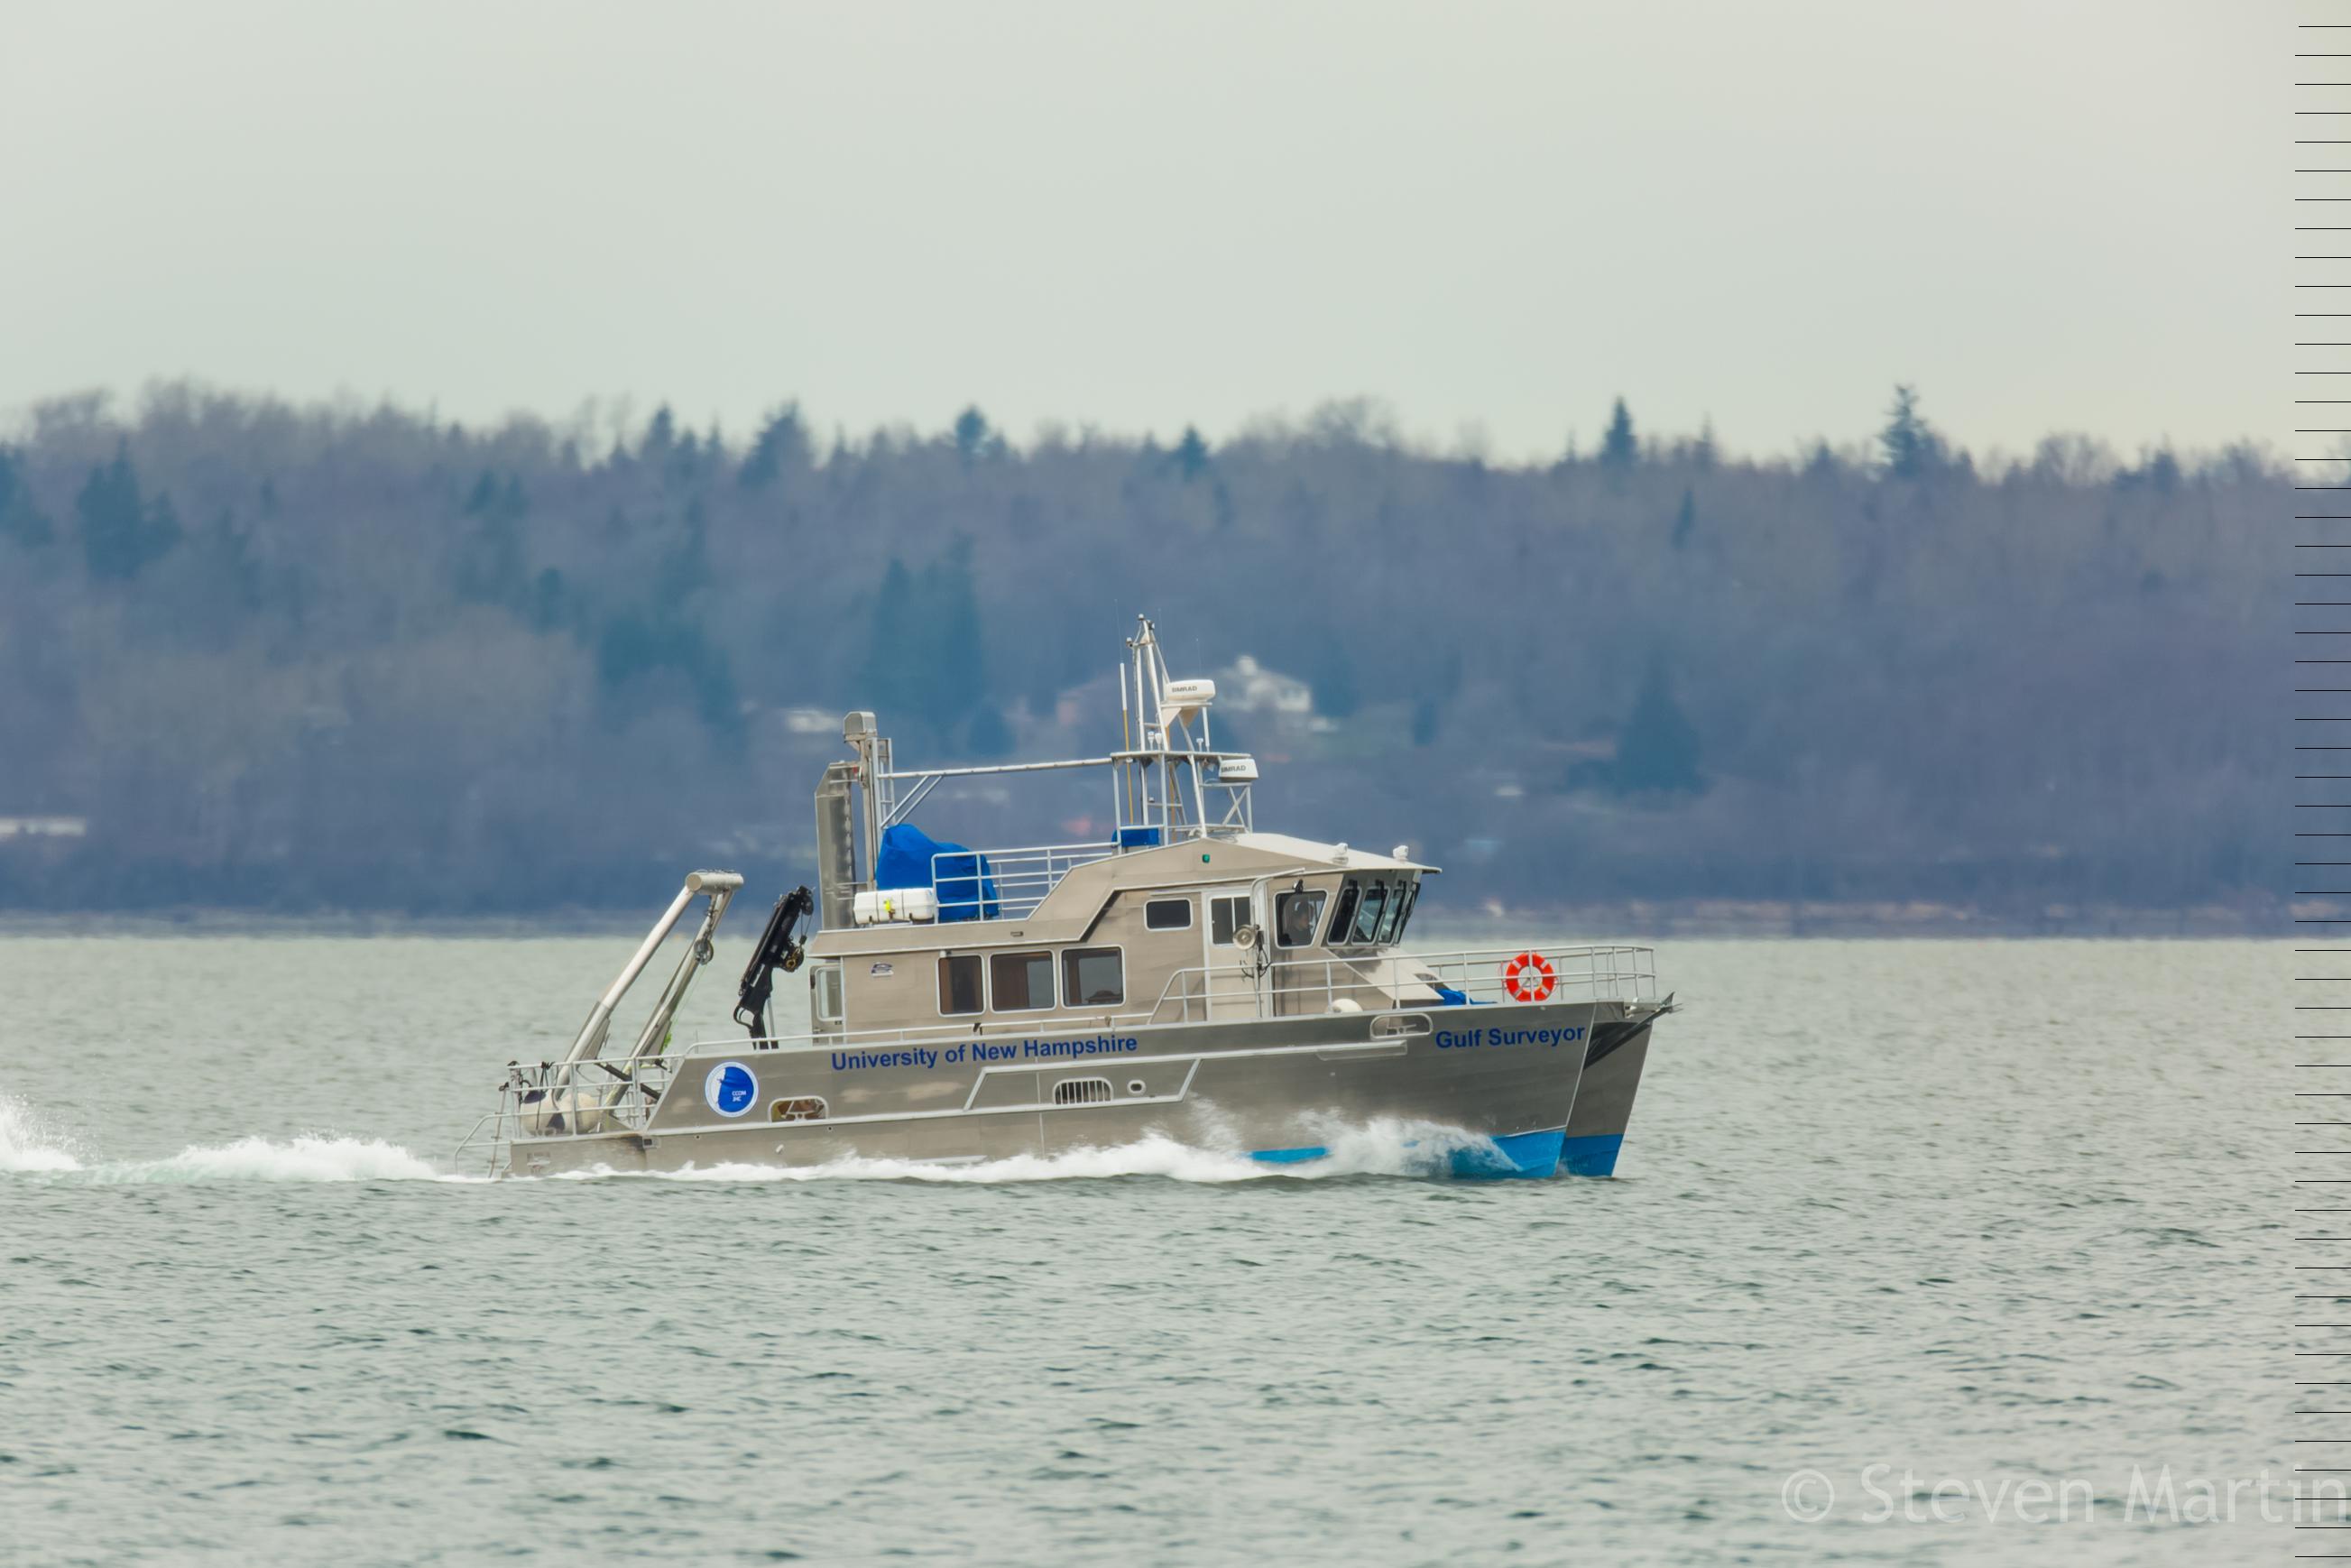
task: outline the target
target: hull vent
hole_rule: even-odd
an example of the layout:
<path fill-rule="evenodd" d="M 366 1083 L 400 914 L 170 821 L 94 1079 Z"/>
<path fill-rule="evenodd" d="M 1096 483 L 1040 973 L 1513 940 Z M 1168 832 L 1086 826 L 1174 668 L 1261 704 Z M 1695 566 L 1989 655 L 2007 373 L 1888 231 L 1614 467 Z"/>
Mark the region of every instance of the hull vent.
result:
<path fill-rule="evenodd" d="M 1099 1078 L 1081 1078 L 1059 1081 L 1053 1087 L 1052 1103 L 1057 1106 L 1110 1103 L 1113 1099 L 1113 1089 L 1109 1080 Z"/>

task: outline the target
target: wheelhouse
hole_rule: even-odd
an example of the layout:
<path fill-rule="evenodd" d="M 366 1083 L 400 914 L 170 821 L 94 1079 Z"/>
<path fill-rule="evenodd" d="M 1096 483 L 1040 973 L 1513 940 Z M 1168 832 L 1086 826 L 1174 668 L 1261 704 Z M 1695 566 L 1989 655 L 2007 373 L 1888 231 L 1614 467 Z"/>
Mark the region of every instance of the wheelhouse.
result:
<path fill-rule="evenodd" d="M 1254 758 L 1216 748 L 1211 729 L 1214 681 L 1170 677 L 1149 620 L 1140 621 L 1121 680 L 1122 747 L 1108 756 L 1057 762 L 901 770 L 872 713 L 847 715 L 842 735 L 856 757 L 830 768 L 817 794 L 823 928 L 808 941 L 811 1018 L 818 1032 L 1024 1030 L 1157 1019 L 1272 1016 L 1302 1009 L 1304 992 L 1321 993 L 1311 1010 L 1325 1011 L 1332 995 L 1367 983 L 1359 961 L 1379 959 L 1402 939 L 1429 867 L 1407 859 L 1256 831 L 1253 819 Z M 929 838 L 910 815 L 946 779 L 1101 768 L 1112 785 L 1113 831 L 1102 842 L 980 849 Z"/>

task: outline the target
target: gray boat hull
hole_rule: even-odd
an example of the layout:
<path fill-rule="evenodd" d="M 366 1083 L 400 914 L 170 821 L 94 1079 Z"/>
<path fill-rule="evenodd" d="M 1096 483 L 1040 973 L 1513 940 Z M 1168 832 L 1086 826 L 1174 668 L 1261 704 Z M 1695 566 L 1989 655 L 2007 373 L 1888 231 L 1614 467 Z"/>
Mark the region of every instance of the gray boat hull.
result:
<path fill-rule="evenodd" d="M 1628 1019 L 1596 1022 L 1586 1051 L 1577 1098 L 1565 1133 L 1557 1170 L 1561 1176 L 1613 1176 L 1644 1069 L 1655 1013 Z"/>
<path fill-rule="evenodd" d="M 632 1112 L 523 1119 L 499 1150 L 498 1169 L 520 1176 L 591 1170 L 662 1172 L 730 1165 L 810 1166 L 852 1159 L 967 1163 L 1128 1145 L 1155 1134 L 1185 1145 L 1284 1165 L 1321 1160 L 1345 1130 L 1394 1122 L 1427 1128 L 1444 1168 L 1458 1176 L 1552 1176 L 1572 1134 L 1595 1032 L 1614 1032 L 1651 1010 L 1630 1003 L 1586 1000 L 1488 1008 L 1459 1007 L 1208 1023 L 924 1038 L 881 1045 L 774 1049 L 705 1044 L 663 1062 L 664 1084 L 599 1089 L 616 1106 L 632 1093 Z M 1436 1129 L 1470 1135 L 1447 1145 Z"/>

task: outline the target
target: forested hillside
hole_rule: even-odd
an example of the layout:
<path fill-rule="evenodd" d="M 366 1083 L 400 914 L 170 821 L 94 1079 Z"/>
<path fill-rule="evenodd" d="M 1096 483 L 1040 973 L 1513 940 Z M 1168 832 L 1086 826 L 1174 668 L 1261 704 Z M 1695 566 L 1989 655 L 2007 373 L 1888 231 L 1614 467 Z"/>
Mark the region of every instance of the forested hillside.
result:
<path fill-rule="evenodd" d="M 1115 664 L 1137 611 L 1155 617 L 1178 673 L 1219 679 L 1218 738 L 1260 756 L 1259 825 L 1414 851 L 1446 866 L 1433 905 L 1553 906 L 1629 898 L 1928 900 L 2029 918 L 2053 904 L 2255 908 L 2279 883 L 2286 639 L 2273 628 L 2293 568 L 2273 541 L 2293 481 L 2250 454 L 2116 455 L 2064 438 L 2014 463 L 1969 457 L 1899 397 L 1884 430 L 1777 460 L 1730 456 L 1706 437 L 1650 440 L 1620 408 L 1599 445 L 1531 467 L 1414 449 L 1358 404 L 1224 442 L 1050 431 L 1013 442 L 972 409 L 937 431 L 821 434 L 789 404 L 754 433 L 684 429 L 668 413 L 467 429 L 403 408 L 295 407 L 173 386 L 123 412 L 88 397 L 36 408 L 0 444 L 0 899 L 16 908 L 333 907 L 440 912 L 646 906 L 693 862 L 737 865 L 760 882 L 811 874 L 810 792 L 848 706 L 876 708 L 906 760 L 1107 751 L 1117 739 Z M 1029 843 L 1102 835 L 1107 801 L 1063 786 L 943 792 L 922 820 L 946 837 Z"/>

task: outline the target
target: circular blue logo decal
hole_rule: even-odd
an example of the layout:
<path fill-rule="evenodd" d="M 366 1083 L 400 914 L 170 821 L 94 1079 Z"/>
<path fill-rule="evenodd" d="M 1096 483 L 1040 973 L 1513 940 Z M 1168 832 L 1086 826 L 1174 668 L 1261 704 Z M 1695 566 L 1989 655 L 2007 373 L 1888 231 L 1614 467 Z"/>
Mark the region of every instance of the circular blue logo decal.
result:
<path fill-rule="evenodd" d="M 758 1093 L 757 1081 L 748 1068 L 739 1062 L 729 1061 L 714 1067 L 705 1078 L 705 1098 L 712 1110 L 721 1116 L 732 1118 L 744 1114 L 750 1107 Z"/>

